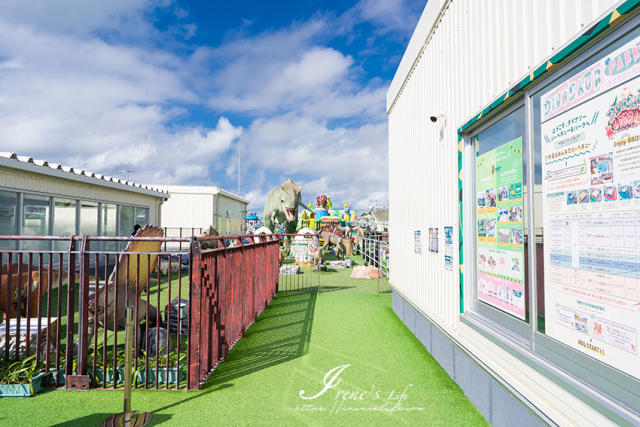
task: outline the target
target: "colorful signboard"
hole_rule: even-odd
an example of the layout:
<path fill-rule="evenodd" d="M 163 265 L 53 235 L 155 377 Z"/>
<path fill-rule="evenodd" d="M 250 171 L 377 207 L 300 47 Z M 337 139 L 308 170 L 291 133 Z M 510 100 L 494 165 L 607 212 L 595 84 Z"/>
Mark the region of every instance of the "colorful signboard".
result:
<path fill-rule="evenodd" d="M 311 263 L 318 250 L 318 238 L 314 231 L 308 228 L 302 228 L 293 239 L 291 243 L 290 253 L 298 263 Z"/>
<path fill-rule="evenodd" d="M 639 331 L 640 327 L 640 76 L 640 37 L 632 41 L 549 91 L 542 96 L 541 125 L 544 231 L 545 326 L 546 334 L 588 355 L 640 379 Z M 589 72 L 600 79 L 587 88 L 586 84 L 571 101 L 571 90 Z M 544 106 L 551 102 L 551 111 Z"/>
<path fill-rule="evenodd" d="M 477 293 L 478 299 L 521 319 L 525 319 L 525 301 L 523 265 L 524 261 L 523 204 L 522 149 L 522 138 L 518 138 L 477 157 L 476 162 L 476 175 L 477 265 Z"/>
<path fill-rule="evenodd" d="M 616 50 L 613 54 L 605 57 L 563 82 L 544 94 L 541 99 L 541 120 L 546 121 L 611 89 L 636 76 L 640 73 L 640 44 L 637 39 Z"/>
<path fill-rule="evenodd" d="M 414 253 L 419 254 L 423 253 L 422 252 L 421 232 L 420 230 L 415 230 L 414 233 Z"/>

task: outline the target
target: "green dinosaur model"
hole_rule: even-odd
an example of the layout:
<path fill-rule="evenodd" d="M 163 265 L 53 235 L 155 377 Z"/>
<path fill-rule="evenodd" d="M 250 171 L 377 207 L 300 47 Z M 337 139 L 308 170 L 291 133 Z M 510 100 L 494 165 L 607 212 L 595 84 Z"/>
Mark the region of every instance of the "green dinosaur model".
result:
<path fill-rule="evenodd" d="M 301 202 L 301 186 L 288 179 L 279 187 L 274 188 L 270 190 L 265 201 L 264 216 L 264 225 L 273 232 L 275 232 L 275 221 L 277 221 L 285 226 L 285 230 L 287 234 L 295 234 L 298 221 L 298 206 L 307 209 Z"/>

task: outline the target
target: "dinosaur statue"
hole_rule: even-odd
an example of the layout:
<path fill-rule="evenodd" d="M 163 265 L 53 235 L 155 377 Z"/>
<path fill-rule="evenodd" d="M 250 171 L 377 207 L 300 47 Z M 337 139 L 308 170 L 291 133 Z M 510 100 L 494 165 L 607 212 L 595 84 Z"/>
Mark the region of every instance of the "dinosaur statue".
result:
<path fill-rule="evenodd" d="M 265 201 L 264 216 L 264 225 L 273 232 L 275 232 L 275 224 L 276 220 L 280 223 L 285 225 L 285 230 L 287 234 L 295 234 L 298 220 L 298 207 L 309 209 L 301 203 L 301 186 L 289 179 L 279 187 L 274 188 L 270 190 Z"/>
<path fill-rule="evenodd" d="M 326 263 L 324 250 L 318 250 L 315 255 L 313 261 L 315 271 L 326 270 Z"/>
<path fill-rule="evenodd" d="M 9 312 L 5 313 L 9 318 L 13 318 L 17 317 L 19 311 L 22 316 L 38 317 L 38 299 L 47 293 L 49 281 L 49 266 L 43 266 L 41 278 L 39 266 L 24 263 L 19 267 L 18 263 L 11 265 L 11 272 L 8 265 L 2 265 L 0 271 L 0 311 L 5 312 L 7 305 L 7 298 L 9 301 Z M 58 288 L 59 282 L 59 278 L 61 275 L 63 284 L 67 283 L 68 277 L 67 272 L 61 272 L 55 269 L 51 269 L 51 290 Z M 29 290 L 29 267 L 31 267 L 31 285 Z M 20 301 L 18 301 L 18 283 L 20 283 Z M 30 301 L 29 307 L 27 307 L 27 296 L 28 292 Z M 38 295 L 38 288 L 40 285 L 40 292 Z"/>
<path fill-rule="evenodd" d="M 331 246 L 334 246 L 336 249 L 336 256 L 340 259 L 344 259 L 345 253 L 345 247 L 343 242 L 343 238 L 338 234 L 336 228 L 332 232 L 327 230 L 322 230 L 319 234 L 319 238 L 323 239 L 323 246 L 318 251 L 323 252 Z"/>
<path fill-rule="evenodd" d="M 352 232 L 355 230 L 349 225 L 343 226 L 345 227 L 340 226 L 336 226 L 336 230 L 342 233 L 342 243 L 345 248 L 345 256 L 353 256 L 353 249 Z"/>
<path fill-rule="evenodd" d="M 224 247 L 223 240 L 203 240 L 199 239 L 201 250 L 211 249 L 215 249 L 220 247 Z M 203 237 L 220 236 L 219 232 L 211 224 L 207 229 L 203 231 L 199 237 Z"/>
<path fill-rule="evenodd" d="M 147 255 L 148 252 L 157 252 L 161 250 L 162 241 L 130 241 L 118 260 L 119 269 L 114 268 L 106 284 L 98 288 L 94 294 L 90 295 L 89 306 L 88 335 L 90 343 L 94 333 L 94 318 L 97 317 L 97 325 L 110 330 L 124 330 L 126 322 L 126 304 L 132 305 L 144 290 L 148 279 L 147 272 L 153 272 L 158 261 L 158 255 Z M 136 326 L 145 319 L 148 305 L 150 326 L 156 324 L 160 320 L 158 309 L 140 297 L 138 301 L 138 315 L 136 321 Z M 134 237 L 163 237 L 163 229 L 147 225 L 137 231 Z M 108 289 L 106 305 L 104 292 Z M 129 272 L 129 279 L 127 282 L 127 265 Z M 118 297 L 116 302 L 116 287 L 118 291 Z M 146 253 L 139 256 L 135 253 Z M 117 319 L 115 316 L 117 306 Z"/>

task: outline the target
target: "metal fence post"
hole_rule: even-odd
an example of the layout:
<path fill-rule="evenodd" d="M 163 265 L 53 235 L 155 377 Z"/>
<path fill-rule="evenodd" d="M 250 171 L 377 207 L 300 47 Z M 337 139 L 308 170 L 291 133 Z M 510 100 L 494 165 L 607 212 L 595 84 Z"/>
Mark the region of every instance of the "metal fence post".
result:
<path fill-rule="evenodd" d="M 89 248 L 89 243 L 87 236 L 83 236 L 81 244 L 80 253 L 81 264 L 80 265 L 80 285 L 78 313 L 79 317 L 78 322 L 78 342 L 77 344 L 78 358 L 77 375 L 85 375 L 87 372 L 88 326 L 88 308 L 89 286 L 89 256 L 86 252 Z"/>
<path fill-rule="evenodd" d="M 75 265 L 76 259 L 75 250 L 76 243 L 73 235 L 70 239 L 68 262 L 68 274 L 67 297 L 67 324 L 66 337 L 65 372 L 66 376 L 71 376 L 73 373 L 73 347 L 74 323 L 75 287 Z M 58 292 L 62 292 L 61 288 Z"/>
<path fill-rule="evenodd" d="M 191 267 L 190 278 L 189 315 L 189 330 L 188 353 L 188 389 L 198 389 L 200 381 L 200 351 L 199 353 L 200 335 L 199 330 L 201 319 L 201 312 L 200 314 L 202 291 L 201 287 L 202 277 L 201 252 L 199 243 L 196 237 L 192 237 L 190 251 L 190 261 Z"/>

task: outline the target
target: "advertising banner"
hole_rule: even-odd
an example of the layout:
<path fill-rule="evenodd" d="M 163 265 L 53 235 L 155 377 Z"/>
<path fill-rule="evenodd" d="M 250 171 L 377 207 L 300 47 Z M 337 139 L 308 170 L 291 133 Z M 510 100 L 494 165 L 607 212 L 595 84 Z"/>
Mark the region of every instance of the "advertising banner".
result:
<path fill-rule="evenodd" d="M 432 227 L 434 228 L 429 228 L 429 251 L 433 253 L 438 253 L 439 249 L 438 227 Z"/>
<path fill-rule="evenodd" d="M 476 176 L 477 262 L 477 293 L 478 299 L 521 319 L 525 319 L 525 306 L 523 264 L 524 259 L 523 205 L 522 156 L 522 138 L 518 138 L 477 157 L 476 162 Z"/>
<path fill-rule="evenodd" d="M 453 270 L 453 226 L 444 226 L 444 259 L 445 269 L 449 270 Z"/>
<path fill-rule="evenodd" d="M 553 88 L 542 96 L 541 129 L 543 190 L 546 334 L 588 355 L 640 379 L 640 357 L 638 351 L 640 320 L 640 80 L 638 76 L 640 59 L 640 37 Z M 588 72 L 596 79 L 588 85 Z"/>
<path fill-rule="evenodd" d="M 419 254 L 421 254 L 422 250 L 421 234 L 421 230 L 415 230 L 414 233 L 414 253 Z"/>

